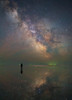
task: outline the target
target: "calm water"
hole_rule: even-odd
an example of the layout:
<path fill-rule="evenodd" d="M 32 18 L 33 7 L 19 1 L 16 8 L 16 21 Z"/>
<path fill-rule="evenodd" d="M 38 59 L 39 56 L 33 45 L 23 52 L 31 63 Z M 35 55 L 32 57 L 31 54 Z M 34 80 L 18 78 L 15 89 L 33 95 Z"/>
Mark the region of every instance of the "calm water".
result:
<path fill-rule="evenodd" d="M 24 66 L 23 69 L 23 74 L 20 73 L 20 68 L 19 66 L 15 67 L 17 66 L 0 66 L 0 100 L 72 100 L 72 69 L 70 65 L 68 66 L 64 66 L 65 65 L 61 66 Z"/>

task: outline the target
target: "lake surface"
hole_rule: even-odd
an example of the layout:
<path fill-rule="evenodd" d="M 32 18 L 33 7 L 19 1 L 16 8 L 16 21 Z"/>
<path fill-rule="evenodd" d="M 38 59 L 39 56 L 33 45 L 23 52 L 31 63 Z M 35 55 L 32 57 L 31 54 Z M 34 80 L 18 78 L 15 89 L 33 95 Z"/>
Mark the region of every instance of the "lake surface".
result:
<path fill-rule="evenodd" d="M 36 65 L 29 66 L 25 65 L 27 66 L 23 66 L 23 73 L 21 74 L 20 70 L 21 72 L 20 66 L 0 66 L 0 100 L 72 100 L 72 66 L 70 65 L 62 65 L 58 66 L 60 65 L 53 66 L 41 65 L 43 66 L 39 65 L 40 66 Z"/>

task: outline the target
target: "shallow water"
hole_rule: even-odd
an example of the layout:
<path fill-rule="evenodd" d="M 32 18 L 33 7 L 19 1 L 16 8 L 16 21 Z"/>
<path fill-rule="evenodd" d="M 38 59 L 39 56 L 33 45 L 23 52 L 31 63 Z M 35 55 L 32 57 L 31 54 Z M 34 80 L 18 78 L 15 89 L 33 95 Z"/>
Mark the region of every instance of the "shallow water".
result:
<path fill-rule="evenodd" d="M 72 77 L 71 79 L 72 75 L 72 66 L 68 65 L 70 66 L 64 65 L 53 66 L 41 65 L 43 66 L 39 65 L 30 66 L 25 65 L 27 66 L 23 66 L 23 73 L 21 74 L 20 70 L 21 72 L 20 66 L 0 66 L 0 100 L 72 100 Z"/>

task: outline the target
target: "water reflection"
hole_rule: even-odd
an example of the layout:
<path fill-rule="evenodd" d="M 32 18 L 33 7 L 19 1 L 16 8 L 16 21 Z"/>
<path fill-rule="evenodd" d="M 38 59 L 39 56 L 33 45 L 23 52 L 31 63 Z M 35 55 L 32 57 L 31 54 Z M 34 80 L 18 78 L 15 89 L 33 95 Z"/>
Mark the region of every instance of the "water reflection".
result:
<path fill-rule="evenodd" d="M 41 67 L 29 66 L 25 66 L 21 65 L 23 69 L 22 69 L 24 73 L 22 73 L 22 75 L 19 73 L 20 69 L 18 66 L 12 67 L 14 66 L 10 67 L 11 66 L 7 67 L 0 67 L 0 74 L 1 72 L 0 79 L 0 100 L 7 100 L 5 99 L 10 100 L 72 100 L 72 80 L 71 78 L 72 74 L 71 70 L 72 71 L 70 67 L 68 66 L 69 67 L 63 66 L 57 66 L 53 67 L 47 66 Z"/>

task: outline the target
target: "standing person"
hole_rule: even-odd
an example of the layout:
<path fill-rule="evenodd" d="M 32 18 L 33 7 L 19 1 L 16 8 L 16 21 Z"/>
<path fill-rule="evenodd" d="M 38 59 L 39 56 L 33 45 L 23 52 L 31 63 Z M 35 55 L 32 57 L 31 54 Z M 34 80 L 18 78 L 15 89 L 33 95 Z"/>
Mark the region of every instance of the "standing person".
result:
<path fill-rule="evenodd" d="M 23 64 L 21 63 L 20 67 L 21 65 L 21 75 L 23 72 Z"/>

